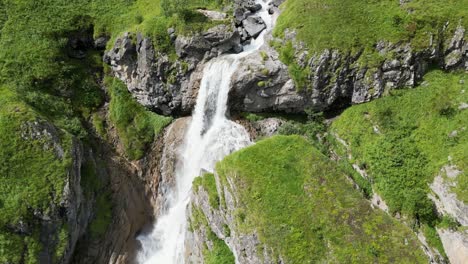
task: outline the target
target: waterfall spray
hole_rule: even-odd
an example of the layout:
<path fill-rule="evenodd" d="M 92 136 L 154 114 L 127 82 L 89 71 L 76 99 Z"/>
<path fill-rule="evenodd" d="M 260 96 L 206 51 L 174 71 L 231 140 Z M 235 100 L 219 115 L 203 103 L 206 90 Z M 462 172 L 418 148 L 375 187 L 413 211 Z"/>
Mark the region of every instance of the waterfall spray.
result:
<path fill-rule="evenodd" d="M 176 171 L 176 185 L 167 199 L 169 209 L 161 214 L 150 234 L 138 237 L 143 247 L 138 256 L 138 262 L 149 264 L 174 264 L 184 263 L 184 249 L 185 233 L 187 229 L 187 223 L 186 208 L 190 201 L 191 188 L 194 178 L 200 175 L 202 170 L 213 172 L 216 163 L 229 154 L 251 144 L 247 131 L 241 126 L 226 118 L 228 97 L 232 76 L 236 70 L 240 59 L 259 49 L 264 44 L 264 35 L 271 27 L 271 18 L 267 10 L 267 3 L 258 0 L 263 9 L 258 12 L 265 22 L 267 27 L 257 39 L 253 40 L 250 45 L 244 46 L 244 52 L 237 54 L 225 55 L 212 60 L 206 64 L 196 104 L 191 123 L 185 136 L 181 159 L 181 166 Z"/>

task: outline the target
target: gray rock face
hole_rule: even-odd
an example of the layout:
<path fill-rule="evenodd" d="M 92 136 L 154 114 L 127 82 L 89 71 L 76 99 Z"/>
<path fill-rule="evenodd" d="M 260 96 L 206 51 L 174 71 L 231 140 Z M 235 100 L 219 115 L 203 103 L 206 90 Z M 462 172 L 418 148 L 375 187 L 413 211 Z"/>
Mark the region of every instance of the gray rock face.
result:
<path fill-rule="evenodd" d="M 257 16 L 249 16 L 248 18 L 242 21 L 242 24 L 248 35 L 250 37 L 256 38 L 265 28 L 266 30 L 266 26 L 262 18 Z"/>
<path fill-rule="evenodd" d="M 456 232 L 449 230 L 445 230 L 437 229 L 438 233 L 451 264 L 465 264 L 468 259 L 468 231 Z"/>
<path fill-rule="evenodd" d="M 218 20 L 223 20 L 227 18 L 227 14 L 222 12 L 214 11 L 211 10 L 197 9 L 197 13 L 198 12 L 204 15 L 211 20 L 217 21 Z"/>
<path fill-rule="evenodd" d="M 457 176 L 461 173 L 456 167 L 452 166 L 446 166 L 442 169 L 441 174 L 434 178 L 434 182 L 430 186 L 431 190 L 434 192 L 435 196 L 430 196 L 435 203 L 438 211 L 442 214 L 447 214 L 455 218 L 460 224 L 464 226 L 468 226 L 468 206 L 461 201 L 457 199 L 456 194 L 451 191 L 451 187 L 454 187 L 455 183 L 451 183 L 450 181 L 444 179 L 442 175 L 444 175 L 446 175 L 448 179 L 456 180 Z"/>
<path fill-rule="evenodd" d="M 300 87 L 290 79 L 287 67 L 279 61 L 278 55 L 272 48 L 264 47 L 262 51 L 250 55 L 243 59 L 242 65 L 234 75 L 230 103 L 234 110 L 255 112 L 270 111 L 301 112 L 310 107 L 316 111 L 322 111 L 338 109 L 353 104 L 363 103 L 382 96 L 388 90 L 406 87 L 414 87 L 427 71 L 430 65 L 438 64 L 443 69 L 463 69 L 468 70 L 468 44 L 466 40 L 464 27 L 459 26 L 445 49 L 434 44 L 419 52 L 415 52 L 408 43 L 393 44 L 386 42 L 379 42 L 376 46 L 376 51 L 389 58 L 377 67 L 367 67 L 360 59 L 363 52 L 351 53 L 344 53 L 337 50 L 325 50 L 321 53 L 309 55 L 308 51 L 302 43 L 295 42 L 294 47 L 295 51 L 296 71 L 302 71 L 303 80 Z M 285 39 L 294 41 L 295 36 L 294 32 L 285 32 Z"/>
<path fill-rule="evenodd" d="M 204 61 L 227 52 L 239 52 L 243 49 L 240 43 L 240 34 L 227 25 L 218 25 L 201 34 L 190 37 L 178 36 L 175 42 L 176 53 L 181 57 L 173 63 L 165 53 L 155 51 L 150 38 L 143 38 L 139 33 L 136 38 L 128 33 L 116 40 L 113 48 L 105 54 L 104 61 L 111 66 L 114 75 L 125 83 L 129 91 L 139 103 L 156 112 L 165 115 L 188 114 L 193 107 L 200 82 L 200 73 Z M 173 29 L 167 34 L 174 35 Z"/>
<path fill-rule="evenodd" d="M 279 128 L 285 123 L 281 119 L 275 118 L 267 118 L 253 123 L 253 126 L 256 130 L 258 135 L 262 137 L 270 137 L 274 135 L 278 132 Z"/>
<path fill-rule="evenodd" d="M 266 50 L 253 53 L 242 59 L 240 66 L 233 75 L 232 80 L 232 87 L 229 94 L 229 104 L 232 109 L 238 111 L 258 112 L 269 111 L 302 112 L 307 102 L 306 97 L 297 92 L 293 82 L 289 77 L 287 66 L 279 61 L 277 52 L 271 48 L 265 46 Z"/>
<path fill-rule="evenodd" d="M 252 38 L 256 38 L 266 27 L 265 23 L 259 16 L 255 16 L 255 13 L 262 9 L 262 5 L 256 4 L 254 0 L 249 0 L 245 1 L 241 0 L 235 0 L 234 3 L 234 25 L 238 26 L 238 30 L 241 34 L 243 43 L 248 41 Z M 276 7 L 272 5 L 272 11 L 274 11 Z"/>
<path fill-rule="evenodd" d="M 210 249 L 212 242 L 208 237 L 208 232 L 213 232 L 218 238 L 223 240 L 237 258 L 237 263 L 249 264 L 266 263 L 277 264 L 273 260 L 272 253 L 266 246 L 262 245 L 258 236 L 255 232 L 247 234 L 242 233 L 237 229 L 236 214 L 238 207 L 239 198 L 235 196 L 237 187 L 230 183 L 226 186 L 221 185 L 218 176 L 215 175 L 218 193 L 222 193 L 225 203 L 220 203 L 219 208 L 214 208 L 210 205 L 209 196 L 206 190 L 201 186 L 193 192 L 191 199 L 191 204 L 187 207 L 189 219 L 188 221 L 195 224 L 197 220 L 195 210 L 202 213 L 207 220 L 207 226 L 202 225 L 198 228 L 188 231 L 185 239 L 186 257 L 186 263 L 203 263 L 203 252 L 205 245 Z"/>
<path fill-rule="evenodd" d="M 155 211 L 154 215 L 158 216 L 162 209 L 166 208 L 168 205 L 166 200 L 169 195 L 169 192 L 174 189 L 175 181 L 175 172 L 179 162 L 178 157 L 181 157 L 180 149 L 183 143 L 186 130 L 191 119 L 190 117 L 180 118 L 176 120 L 169 126 L 165 130 L 164 135 L 160 141 L 160 145 L 162 148 L 161 155 L 158 161 L 158 170 L 155 176 L 158 178 L 158 187 L 154 189 L 156 193 L 156 200 L 153 202 Z"/>
<path fill-rule="evenodd" d="M 190 80 L 190 74 L 195 68 L 197 61 L 190 61 L 178 60 L 172 63 L 166 54 L 155 51 L 150 39 L 138 36 L 135 43 L 134 37 L 127 33 L 121 38 L 117 39 L 112 50 L 106 53 L 103 60 L 112 67 L 114 75 L 125 83 L 128 89 L 136 100 L 143 105 L 159 113 L 166 115 L 180 113 L 187 109 L 181 109 L 183 99 L 183 95 L 192 93 L 188 90 L 196 89 L 196 87 L 188 87 Z"/>

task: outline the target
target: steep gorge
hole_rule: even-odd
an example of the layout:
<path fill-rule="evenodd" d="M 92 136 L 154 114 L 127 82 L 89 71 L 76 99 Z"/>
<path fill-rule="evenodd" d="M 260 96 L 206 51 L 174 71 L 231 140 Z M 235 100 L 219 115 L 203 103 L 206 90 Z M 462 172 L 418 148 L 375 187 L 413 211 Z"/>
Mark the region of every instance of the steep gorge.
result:
<path fill-rule="evenodd" d="M 178 226 L 187 234 L 177 244 L 184 244 L 186 263 L 238 263 L 395 262 L 398 258 L 413 263 L 428 261 L 425 252 L 433 263 L 462 263 L 468 246 L 464 220 L 467 215 L 463 189 L 466 185 L 466 115 L 465 76 L 468 69 L 468 47 L 465 18 L 434 16 L 445 22 L 422 34 L 427 40 L 417 47 L 413 40 L 421 37 L 418 28 L 410 39 L 380 39 L 371 45 L 348 48 L 333 45 L 317 50 L 294 23 L 284 26 L 298 0 L 274 1 L 270 4 L 236 0 L 202 6 L 218 11 L 196 11 L 193 25 L 158 20 L 162 15 L 135 16 L 138 26 L 103 34 L 97 20 L 90 26 L 88 17 L 78 18 L 81 29 L 44 35 L 48 36 L 66 35 L 66 56 L 52 59 L 74 67 L 59 74 L 53 73 L 55 68 L 41 66 L 51 72 L 35 69 L 33 78 L 3 85 L 18 95 L 14 101 L 0 90 L 5 102 L 0 110 L 0 118 L 16 121 L 6 128 L 0 142 L 8 151 L 2 156 L 2 188 L 11 191 L 13 175 L 26 175 L 27 170 L 11 170 L 13 162 L 32 164 L 31 168 L 50 168 L 44 172 L 37 170 L 31 176 L 47 175 L 46 182 L 35 185 L 26 180 L 19 183 L 36 189 L 42 204 L 27 203 L 18 219 L 8 218 L 16 208 L 8 196 L 0 196 L 0 208 L 5 218 L 0 229 L 0 263 L 134 263 L 141 248 L 142 235 L 150 233 L 152 223 L 160 221 L 172 206 L 168 199 L 178 182 L 182 147 L 200 135 L 208 137 L 207 127 L 218 122 L 237 128 L 243 136 L 223 136 L 231 130 L 220 127 L 210 136 L 243 141 L 241 145 L 228 148 L 215 158 L 199 155 L 216 162 L 247 142 L 276 134 L 299 134 L 304 137 L 273 137 L 228 157 L 217 165 L 190 166 L 184 190 L 190 190 L 193 177 L 204 176 L 195 180 L 189 203 L 185 194 L 179 209 L 180 217 L 170 219 L 189 223 Z M 404 177 L 417 176 L 425 185 L 417 195 L 430 196 L 437 206 L 434 222 L 426 222 L 408 206 L 395 206 L 393 194 L 382 188 L 381 176 L 398 174 L 377 162 L 378 158 L 395 160 L 391 168 L 405 167 Z M 196 117 L 197 107 L 208 82 L 230 76 L 221 87 L 226 93 L 224 111 L 207 105 L 207 116 L 215 116 L 216 122 Z M 321 119 L 310 113 L 325 111 L 327 118 L 349 107 L 348 111 L 323 130 Z M 257 16 L 262 9 L 280 22 L 274 33 Z M 15 71 L 11 58 L 15 50 L 2 56 L 2 78 Z M 394 181 L 400 201 L 412 201 L 412 185 L 400 186 Z M 31 158 L 10 156 L 12 133 L 21 133 L 13 148 L 31 153 Z M 425 1 L 400 1 L 399 5 L 410 16 L 419 12 L 417 4 Z M 420 113 L 409 106 L 418 101 L 433 124 L 409 117 Z M 373 151 L 376 145 L 408 156 L 400 164 L 395 157 Z M 135 1 L 135 10 L 158 8 L 146 1 Z M 415 87 L 421 101 L 400 88 Z M 6 1 L 6 13 L 14 19 L 13 4 Z M 11 21 L 1 35 L 13 34 Z M 259 50 L 243 51 L 250 41 Z M 235 58 L 233 64 L 223 65 L 222 58 Z M 31 194 L 26 193 L 14 201 L 30 200 Z M 387 215 L 376 208 L 388 203 Z M 425 163 L 431 170 L 413 172 Z M 208 154 L 216 144 L 206 141 Z M 13 42 L 8 38 L 2 38 L 6 48 Z M 445 70 L 440 76 L 434 73 L 433 68 Z M 146 30 L 146 25 L 157 25 L 157 29 Z M 429 148 L 431 143 L 447 152 Z M 194 11 L 202 3 L 189 4 Z M 371 205 L 372 194 L 380 200 Z M 29 85 L 38 89 L 34 92 L 24 88 Z M 54 92 L 44 87 L 61 87 Z M 210 66 L 213 77 L 206 78 Z M 50 182 L 59 183 L 51 191 Z M 401 103 L 406 107 L 401 109 L 393 106 Z M 401 150 L 399 140 L 408 148 Z M 266 37 L 263 44 L 254 43 Z M 64 163 L 52 168 L 56 161 Z M 373 103 L 350 107 L 369 101 Z M 251 137 L 249 141 L 242 125 Z M 209 90 L 218 92 L 213 85 Z"/>

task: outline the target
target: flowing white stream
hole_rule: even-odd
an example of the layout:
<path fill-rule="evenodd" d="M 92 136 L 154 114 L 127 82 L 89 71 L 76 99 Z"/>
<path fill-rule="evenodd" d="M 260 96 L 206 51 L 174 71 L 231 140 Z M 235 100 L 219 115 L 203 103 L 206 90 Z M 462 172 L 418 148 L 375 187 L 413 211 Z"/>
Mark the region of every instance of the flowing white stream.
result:
<path fill-rule="evenodd" d="M 191 123 L 185 136 L 181 159 L 181 166 L 176 171 L 176 185 L 167 199 L 169 209 L 160 215 L 151 233 L 138 238 L 143 246 L 138 255 L 138 262 L 148 264 L 175 264 L 184 263 L 184 243 L 187 224 L 186 208 L 189 203 L 192 183 L 195 177 L 200 176 L 202 170 L 213 171 L 216 163 L 229 154 L 251 144 L 247 131 L 241 126 L 226 118 L 228 94 L 230 88 L 231 78 L 238 66 L 240 58 L 244 57 L 257 49 L 264 44 L 264 34 L 271 29 L 272 20 L 267 10 L 268 4 L 260 0 L 256 0 L 264 7 L 257 14 L 263 18 L 267 27 L 258 38 L 252 41 L 250 45 L 245 46 L 243 53 L 222 56 L 212 60 L 206 64 L 196 104 Z"/>

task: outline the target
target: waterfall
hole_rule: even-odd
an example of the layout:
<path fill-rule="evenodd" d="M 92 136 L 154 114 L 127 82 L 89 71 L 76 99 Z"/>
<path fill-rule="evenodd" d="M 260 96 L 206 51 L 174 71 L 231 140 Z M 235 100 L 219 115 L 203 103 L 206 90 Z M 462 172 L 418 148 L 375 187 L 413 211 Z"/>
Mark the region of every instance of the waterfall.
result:
<path fill-rule="evenodd" d="M 138 255 L 138 262 L 148 264 L 175 264 L 184 263 L 184 243 L 187 224 L 186 208 L 189 203 L 193 179 L 200 175 L 202 170 L 213 172 L 216 163 L 231 153 L 251 144 L 248 133 L 242 126 L 227 119 L 227 104 L 232 76 L 237 68 L 241 58 L 259 49 L 264 42 L 264 35 L 271 27 L 271 18 L 267 10 L 268 4 L 260 0 L 256 0 L 264 7 L 257 14 L 263 18 L 267 27 L 257 39 L 253 40 L 250 45 L 244 46 L 244 52 L 238 54 L 224 55 L 212 60 L 205 65 L 203 76 L 192 119 L 185 137 L 182 154 L 180 158 L 182 166 L 176 169 L 176 185 L 167 199 L 169 209 L 160 215 L 151 233 L 138 238 L 143 246 Z"/>

